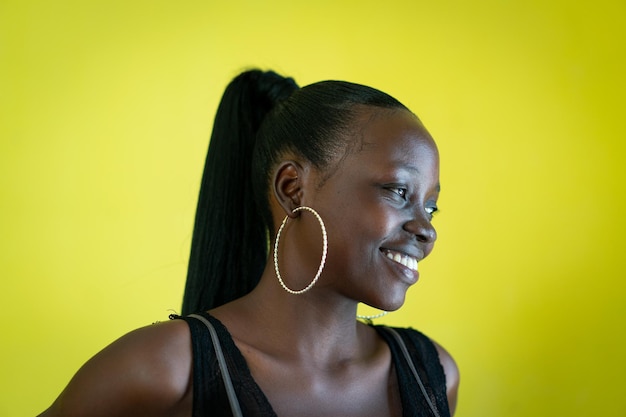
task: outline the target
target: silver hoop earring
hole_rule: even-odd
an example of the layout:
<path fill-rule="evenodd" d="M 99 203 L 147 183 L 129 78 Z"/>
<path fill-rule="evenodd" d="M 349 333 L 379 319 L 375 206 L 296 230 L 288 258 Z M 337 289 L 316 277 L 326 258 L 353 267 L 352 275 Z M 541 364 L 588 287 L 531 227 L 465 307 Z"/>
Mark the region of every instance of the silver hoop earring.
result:
<path fill-rule="evenodd" d="M 287 287 L 283 280 L 279 271 L 278 260 L 278 249 L 280 236 L 288 220 L 289 216 L 286 215 L 277 233 L 274 248 L 274 260 L 275 272 L 280 284 L 284 290 L 292 294 L 301 294 L 310 290 L 318 280 L 325 265 L 327 253 L 327 232 L 323 221 L 319 214 L 312 208 L 305 206 L 300 206 L 293 210 L 294 213 L 301 210 L 305 210 L 311 212 L 317 219 L 321 227 L 323 239 L 323 250 L 320 265 L 316 274 L 312 281 L 304 288 L 300 290 L 293 290 Z"/>

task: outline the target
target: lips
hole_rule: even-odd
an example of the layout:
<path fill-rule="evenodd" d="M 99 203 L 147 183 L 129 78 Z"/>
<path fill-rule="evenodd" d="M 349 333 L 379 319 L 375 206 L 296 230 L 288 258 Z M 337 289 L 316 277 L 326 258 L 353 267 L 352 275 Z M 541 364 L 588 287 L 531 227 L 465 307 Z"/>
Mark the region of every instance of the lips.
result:
<path fill-rule="evenodd" d="M 388 249 L 382 249 L 383 254 L 389 259 L 413 271 L 418 272 L 418 259 L 416 258 L 401 252 L 395 251 Z"/>

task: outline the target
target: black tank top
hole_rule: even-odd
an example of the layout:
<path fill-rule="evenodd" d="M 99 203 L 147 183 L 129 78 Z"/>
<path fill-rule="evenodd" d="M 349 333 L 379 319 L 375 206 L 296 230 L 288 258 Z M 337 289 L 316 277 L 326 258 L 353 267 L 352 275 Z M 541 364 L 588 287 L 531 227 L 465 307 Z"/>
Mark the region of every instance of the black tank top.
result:
<path fill-rule="evenodd" d="M 206 326 L 196 318 L 173 316 L 184 320 L 188 323 L 191 333 L 193 357 L 193 417 L 232 417 L 230 406 L 209 332 Z M 200 313 L 212 323 L 218 335 L 234 387 L 244 416 L 248 417 L 277 417 L 270 403 L 252 376 L 246 362 L 227 329 L 220 321 L 206 313 Z M 418 331 L 411 329 L 394 328 L 404 341 L 430 398 L 439 411 L 441 417 L 450 417 L 446 393 L 445 376 L 435 346 L 427 337 Z M 432 417 L 433 414 L 412 373 L 397 341 L 383 326 L 373 326 L 379 334 L 389 345 L 398 380 L 403 411 L 403 417 Z"/>

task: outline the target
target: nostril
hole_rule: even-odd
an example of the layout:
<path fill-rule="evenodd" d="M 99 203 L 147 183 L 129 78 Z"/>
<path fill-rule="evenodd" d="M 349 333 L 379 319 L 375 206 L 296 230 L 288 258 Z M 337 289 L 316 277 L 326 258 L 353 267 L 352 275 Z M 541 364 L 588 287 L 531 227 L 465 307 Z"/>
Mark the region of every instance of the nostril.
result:
<path fill-rule="evenodd" d="M 437 238 L 437 234 L 435 229 L 430 222 L 426 220 L 414 219 L 414 220 L 407 222 L 404 227 L 405 230 L 415 236 L 418 241 L 426 243 L 430 243 L 434 242 Z"/>
<path fill-rule="evenodd" d="M 418 240 L 422 241 L 423 242 L 430 243 L 434 242 L 437 238 L 437 234 L 435 229 L 431 226 L 423 229 L 422 233 L 418 234 L 417 235 Z"/>

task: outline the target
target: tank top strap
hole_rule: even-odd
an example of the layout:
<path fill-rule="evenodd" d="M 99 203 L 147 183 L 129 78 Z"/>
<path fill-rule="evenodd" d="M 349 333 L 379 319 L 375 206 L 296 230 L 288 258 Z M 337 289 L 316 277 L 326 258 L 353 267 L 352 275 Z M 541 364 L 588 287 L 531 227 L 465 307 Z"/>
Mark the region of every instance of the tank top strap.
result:
<path fill-rule="evenodd" d="M 405 328 L 395 328 L 383 326 L 374 326 L 381 336 L 386 341 L 390 348 L 398 379 L 403 407 L 403 416 L 451 417 L 447 399 L 445 375 L 439 359 L 438 353 L 434 344 L 429 338 L 417 330 Z"/>

